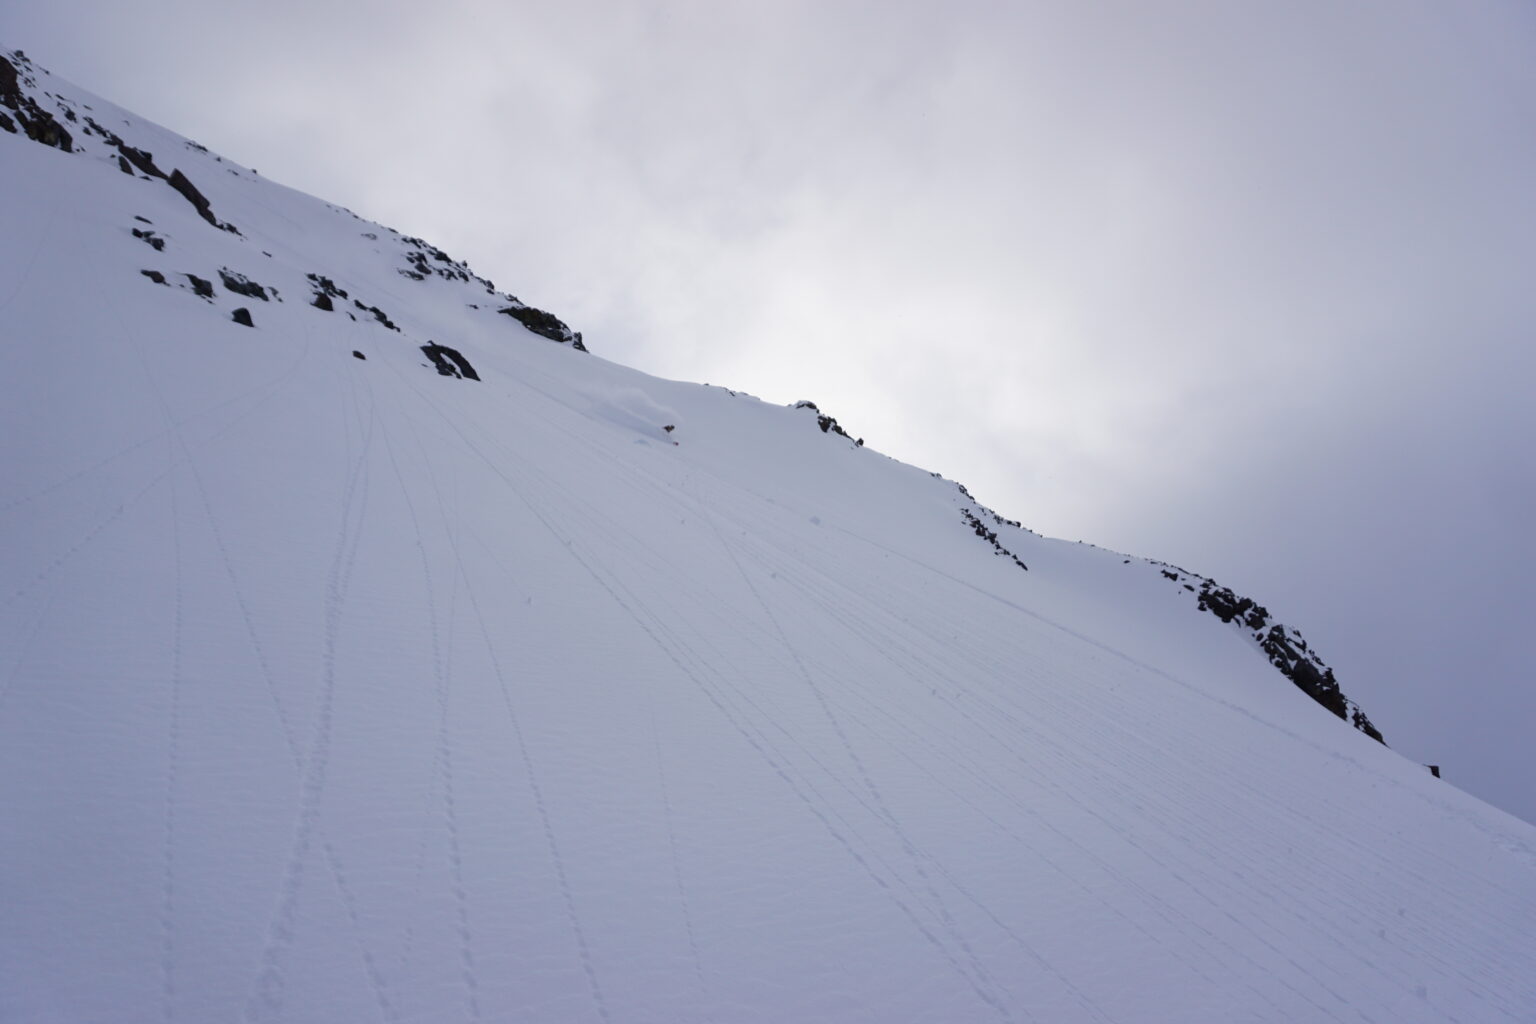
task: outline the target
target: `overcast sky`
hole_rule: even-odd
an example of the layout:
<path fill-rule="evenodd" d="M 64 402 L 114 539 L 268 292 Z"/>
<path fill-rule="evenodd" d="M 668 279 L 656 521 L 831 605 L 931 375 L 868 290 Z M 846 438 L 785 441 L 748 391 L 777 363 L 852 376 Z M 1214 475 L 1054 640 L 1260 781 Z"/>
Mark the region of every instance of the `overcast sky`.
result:
<path fill-rule="evenodd" d="M 981 501 L 1041 532 L 1173 562 L 1248 594 L 1303 631 L 1397 749 L 1489 801 L 1536 822 L 1534 519 L 1536 508 L 1536 6 L 1522 0 L 1342 0 L 999 3 L 295 2 L 226 6 L 188 0 L 53 0 L 0 7 L 0 39 L 65 77 L 281 181 L 433 242 L 516 295 L 569 321 L 601 356 L 663 376 L 721 383 L 782 403 L 809 397 L 876 449 L 964 482 Z"/>

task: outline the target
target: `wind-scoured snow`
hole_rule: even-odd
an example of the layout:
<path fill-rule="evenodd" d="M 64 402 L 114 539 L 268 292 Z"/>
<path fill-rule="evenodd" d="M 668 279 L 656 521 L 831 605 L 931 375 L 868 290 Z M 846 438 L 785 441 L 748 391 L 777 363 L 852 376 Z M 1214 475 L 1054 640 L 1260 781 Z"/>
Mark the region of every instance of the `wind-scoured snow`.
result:
<path fill-rule="evenodd" d="M 954 484 L 818 427 L 818 410 L 775 406 L 723 388 L 660 380 L 576 349 L 570 331 L 534 332 L 500 310 L 516 301 L 425 245 L 259 177 L 23 62 L 39 100 L 68 106 L 192 181 L 224 231 L 162 178 L 120 169 L 114 147 L 59 115 L 75 152 L 0 131 L 0 334 L 7 356 L 0 419 L 0 1021 L 1311 1022 L 1530 1021 L 1536 1018 L 1536 829 L 1451 787 L 1330 714 L 1275 671 L 1249 637 L 1205 613 L 1154 564 L 982 518 L 996 544 L 972 529 L 982 509 Z M 440 375 L 422 353 L 431 341 L 462 354 L 481 380 Z M 231 290 L 219 270 L 262 286 L 266 299 Z"/>

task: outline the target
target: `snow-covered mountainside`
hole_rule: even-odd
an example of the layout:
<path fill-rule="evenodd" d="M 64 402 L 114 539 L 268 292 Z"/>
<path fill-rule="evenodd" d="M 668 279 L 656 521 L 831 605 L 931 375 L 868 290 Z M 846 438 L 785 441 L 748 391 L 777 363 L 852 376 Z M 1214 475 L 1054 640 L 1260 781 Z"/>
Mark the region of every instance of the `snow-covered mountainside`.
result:
<path fill-rule="evenodd" d="M 514 299 L 434 247 L 283 187 L 74 87 L 12 52 L 0 66 L 0 338 L 6 347 L 0 482 L 0 1021 L 61 1021 L 1533 1021 L 1536 1012 L 1536 830 L 1450 787 L 1388 749 L 1298 633 L 1249 600 L 1182 569 L 1038 536 L 986 509 L 957 484 L 878 454 L 809 402 L 781 408 L 728 389 L 661 380 L 603 360 L 558 318 Z"/>

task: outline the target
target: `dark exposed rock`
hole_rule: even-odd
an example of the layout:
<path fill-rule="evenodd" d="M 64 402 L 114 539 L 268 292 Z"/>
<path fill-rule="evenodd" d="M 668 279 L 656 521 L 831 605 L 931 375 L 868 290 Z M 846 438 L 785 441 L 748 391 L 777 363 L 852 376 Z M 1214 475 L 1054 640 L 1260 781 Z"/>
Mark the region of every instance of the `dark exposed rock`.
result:
<path fill-rule="evenodd" d="M 348 293 L 334 284 L 328 277 L 314 273 L 309 273 L 305 276 L 315 287 L 317 293 L 345 299 L 349 297 Z"/>
<path fill-rule="evenodd" d="M 231 292 L 264 301 L 268 301 L 268 297 L 264 288 L 259 284 L 238 273 L 232 271 L 227 268 L 221 268 L 219 274 L 224 287 Z"/>
<path fill-rule="evenodd" d="M 1239 597 L 1229 589 L 1215 586 L 1214 581 L 1206 581 L 1206 585 L 1202 587 L 1198 604 L 1200 610 L 1209 610 L 1224 622 L 1229 623 L 1238 618 L 1251 629 L 1261 629 L 1269 617 L 1267 610 L 1246 597 Z"/>
<path fill-rule="evenodd" d="M 232 320 L 248 327 L 254 327 L 251 314 L 247 308 L 242 307 L 234 310 L 232 314 Z"/>
<path fill-rule="evenodd" d="M 854 442 L 855 447 L 861 447 L 865 444 L 862 438 L 855 439 L 842 427 L 838 423 L 835 418 L 821 413 L 815 403 L 803 400 L 795 404 L 795 409 L 806 408 L 816 412 L 818 425 L 823 433 L 834 433 L 849 439 Z"/>
<path fill-rule="evenodd" d="M 11 134 L 18 134 L 18 129 L 14 121 L 5 112 L 0 112 L 0 128 Z"/>
<path fill-rule="evenodd" d="M 479 381 L 480 377 L 465 357 L 454 349 L 429 341 L 428 345 L 420 346 L 422 350 L 432 363 L 439 375 L 456 377 Z"/>
<path fill-rule="evenodd" d="M 10 132 L 17 133 L 17 127 L 31 139 L 41 144 L 73 153 L 73 137 L 55 118 L 21 90 L 21 76 L 14 64 L 4 56 L 0 56 L 0 105 L 10 109 L 15 115 L 15 125 L 7 115 L 5 124 Z M 16 56 L 22 60 L 21 53 L 17 51 Z"/>
<path fill-rule="evenodd" d="M 193 274 L 188 273 L 183 276 L 186 276 L 191 284 L 195 294 L 202 297 L 211 299 L 213 296 L 213 286 L 211 281 L 203 279 Z"/>
<path fill-rule="evenodd" d="M 155 232 L 136 228 L 132 230 L 133 236 L 144 241 L 157 251 L 163 251 L 165 246 L 165 242 L 164 238 L 157 236 Z"/>
<path fill-rule="evenodd" d="M 1441 778 L 1440 766 L 1431 764 L 1426 766 L 1435 778 Z"/>
<path fill-rule="evenodd" d="M 1348 706 L 1337 684 L 1331 669 L 1321 670 L 1286 641 L 1281 627 L 1275 626 L 1261 644 L 1266 653 L 1270 654 L 1272 663 L 1291 679 L 1293 683 L 1320 704 L 1342 719 L 1348 720 Z"/>
<path fill-rule="evenodd" d="M 167 182 L 194 206 L 202 218 L 215 227 L 224 227 L 212 213 L 210 202 L 179 169 L 174 169 Z"/>
<path fill-rule="evenodd" d="M 1342 693 L 1333 672 L 1309 646 L 1299 632 L 1274 620 L 1267 608 L 1209 579 L 1169 566 L 1162 566 L 1159 571 L 1163 577 L 1179 583 L 1182 589 L 1196 593 L 1198 610 L 1210 612 L 1223 622 L 1240 628 L 1254 640 L 1275 668 L 1312 699 L 1365 734 L 1384 744 L 1384 739 L 1360 707 Z"/>
<path fill-rule="evenodd" d="M 216 227 L 239 235 L 238 229 L 232 224 L 222 223 L 213 215 L 210 202 L 179 169 L 174 169 L 169 176 L 155 163 L 152 154 L 130 145 L 115 133 L 89 116 L 85 118 L 87 134 L 98 134 L 118 150 L 118 166 L 121 171 L 131 174 L 135 169 L 147 176 L 165 181 L 192 204 L 206 221 Z M 39 137 L 29 126 L 28 134 L 50 145 L 58 145 L 67 151 L 72 151 L 71 143 L 67 133 L 53 121 L 56 132 L 46 133 L 48 137 Z M 15 101 L 3 91 L 4 70 L 0 70 L 0 102 L 17 110 L 18 103 L 28 104 L 51 122 L 51 118 L 29 98 L 16 92 Z M 27 124 L 27 118 L 23 116 L 23 125 Z"/>
<path fill-rule="evenodd" d="M 167 175 L 154 163 L 152 155 L 148 152 L 128 145 L 113 135 L 121 159 L 125 159 L 144 174 L 161 179 L 167 179 Z"/>
<path fill-rule="evenodd" d="M 588 352 L 580 332 L 572 332 L 568 326 L 548 312 L 527 306 L 515 297 L 497 292 L 493 282 L 474 273 L 466 263 L 455 260 L 443 251 L 419 238 L 404 235 L 389 228 L 390 233 L 406 247 L 405 256 L 406 266 L 397 268 L 398 274 L 411 280 L 422 281 L 434 276 L 447 280 L 478 285 L 489 295 L 505 301 L 498 311 L 516 319 L 531 331 L 551 340 L 568 344 L 582 352 Z M 379 234 L 368 230 L 361 235 L 371 240 L 378 240 Z M 471 302 L 470 308 L 480 308 Z"/>
<path fill-rule="evenodd" d="M 35 133 L 29 132 L 31 137 L 45 145 L 57 148 L 67 153 L 73 152 L 71 135 L 50 115 L 44 114 L 44 120 L 37 128 Z"/>
<path fill-rule="evenodd" d="M 359 309 L 373 314 L 376 320 L 388 328 L 398 332 L 400 329 L 389 318 L 382 310 L 375 306 L 366 305 L 359 300 L 354 299 L 353 304 Z"/>
<path fill-rule="evenodd" d="M 140 273 L 158 284 L 164 285 L 168 285 L 166 278 L 160 271 L 148 269 L 141 269 Z"/>
<path fill-rule="evenodd" d="M 977 536 L 987 541 L 994 549 L 994 554 L 1008 557 L 1020 568 L 1027 571 L 1029 567 L 1011 551 L 1002 545 L 995 531 L 988 529 L 983 521 L 969 509 L 962 509 L 962 516 Z"/>
<path fill-rule="evenodd" d="M 409 267 L 397 270 L 403 276 L 416 280 L 425 280 L 429 275 L 467 283 L 475 281 L 489 288 L 489 282 L 472 273 L 466 263 L 454 260 L 444 252 L 419 238 L 402 236 L 401 241 L 411 248 L 405 253 Z"/>
<path fill-rule="evenodd" d="M 88 116 L 85 118 L 86 126 L 84 130 L 86 135 L 98 135 L 114 146 L 119 144 L 121 140 L 116 134 L 103 126 L 92 117 Z"/>
<path fill-rule="evenodd" d="M 348 293 L 338 287 L 327 277 L 314 273 L 305 275 L 314 287 L 312 306 L 327 312 L 334 311 L 333 297 L 347 299 Z"/>
<path fill-rule="evenodd" d="M 1358 705 L 1352 705 L 1351 724 L 1358 730 L 1385 745 L 1383 736 L 1370 721 Z"/>
<path fill-rule="evenodd" d="M 366 360 L 366 356 L 362 352 L 357 350 L 353 350 L 352 354 L 356 359 L 361 360 Z"/>
<path fill-rule="evenodd" d="M 528 330 L 543 337 L 562 343 L 575 343 L 578 339 L 565 323 L 550 313 L 525 305 L 503 307 L 498 312 L 511 317 L 519 322 Z M 580 350 L 586 351 L 583 345 Z"/>

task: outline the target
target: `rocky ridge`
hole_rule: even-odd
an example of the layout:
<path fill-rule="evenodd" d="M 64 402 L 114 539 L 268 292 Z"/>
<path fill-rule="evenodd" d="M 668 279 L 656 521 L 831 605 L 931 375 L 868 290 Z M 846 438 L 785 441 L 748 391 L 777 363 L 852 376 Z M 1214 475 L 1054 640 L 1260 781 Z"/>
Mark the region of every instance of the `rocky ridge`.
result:
<path fill-rule="evenodd" d="M 76 157 L 109 162 L 125 175 L 174 190 L 207 226 L 253 247 L 237 225 L 214 210 L 219 170 L 236 179 L 255 180 L 257 173 L 225 160 L 194 141 L 179 139 L 182 149 L 174 160 L 164 158 L 164 142 L 138 137 L 142 126 L 126 118 L 117 119 L 45 86 L 49 74 L 16 49 L 0 54 L 0 129 Z M 426 357 L 420 365 L 447 379 L 481 380 L 467 354 L 432 337 L 421 336 L 401 326 L 398 306 L 386 311 L 386 297 L 358 295 L 358 286 L 343 287 L 334 268 L 307 270 L 295 281 L 265 249 L 249 253 L 271 261 L 264 272 L 254 260 L 242 268 L 227 265 L 189 266 L 173 231 L 137 214 L 122 230 L 147 245 L 155 265 L 138 270 L 148 284 L 182 291 L 228 314 L 225 318 L 254 329 L 262 324 L 249 305 L 236 305 L 227 296 L 264 303 L 284 303 L 278 280 L 295 294 L 309 293 L 308 307 L 318 314 L 345 314 L 352 322 L 384 332 L 370 335 L 373 345 L 407 341 Z M 1275 620 L 1263 606 L 1204 577 L 1158 561 L 1127 557 L 1124 564 L 1148 566 L 1193 598 L 1196 608 L 1243 632 L 1281 674 L 1327 710 L 1378 741 L 1385 741 L 1361 708 L 1342 693 L 1333 673 L 1297 630 Z M 522 302 L 429 242 L 365 220 L 340 206 L 325 205 L 357 223 L 356 241 L 390 263 L 399 278 L 427 285 L 437 282 L 464 291 L 462 307 L 498 320 L 504 316 L 531 334 L 585 352 L 584 338 L 553 314 Z M 981 504 L 957 482 L 960 524 L 1000 556 L 1027 572 L 1020 543 L 1007 539 L 1010 530 L 1039 536 Z M 793 404 L 814 414 L 817 429 L 860 449 L 865 444 L 810 400 Z M 354 348 L 352 355 L 364 361 L 364 351 Z"/>
<path fill-rule="evenodd" d="M 178 139 L 180 151 L 168 157 L 163 138 L 154 141 L 148 128 L 128 118 L 114 116 L 49 87 L 50 73 L 32 62 L 22 50 L 0 51 L 0 129 L 79 158 L 108 162 L 129 177 L 167 187 L 177 193 L 210 228 L 244 239 L 240 226 L 219 209 L 220 172 L 237 179 L 256 180 L 256 172 L 233 164 L 192 140 Z M 311 291 L 310 307 L 321 313 L 344 312 L 352 321 L 374 324 L 404 337 L 395 312 L 386 310 L 384 297 L 360 296 L 336 284 L 333 267 L 307 271 L 301 280 L 285 281 L 284 267 L 275 261 L 262 270 L 253 262 L 245 267 L 188 265 L 188 254 L 177 246 L 173 233 L 140 214 L 123 228 L 154 251 L 153 264 L 139 270 L 148 283 L 181 289 L 227 311 L 239 324 L 261 326 L 247 306 L 232 307 L 222 296 L 283 302 L 276 279 L 295 292 Z M 534 335 L 587 352 L 583 338 L 555 315 L 522 302 L 427 241 L 366 221 L 351 212 L 331 206 L 359 223 L 357 238 L 393 262 L 400 277 L 417 282 L 439 281 L 468 290 L 475 301 L 464 301 L 465 308 L 502 313 Z M 433 338 L 411 338 L 418 347 L 437 343 Z M 273 260 L 272 252 L 258 250 L 251 254 Z M 335 299 L 350 300 L 338 309 Z"/>

